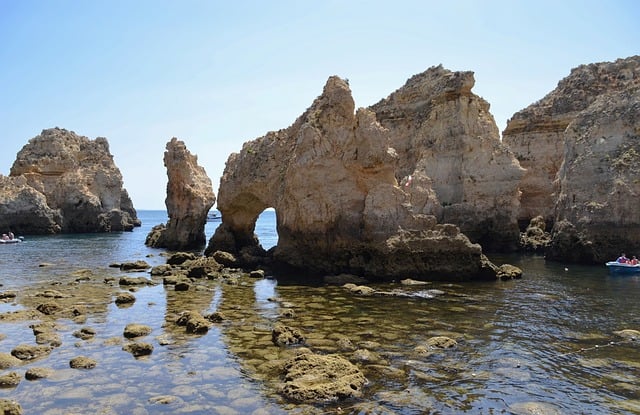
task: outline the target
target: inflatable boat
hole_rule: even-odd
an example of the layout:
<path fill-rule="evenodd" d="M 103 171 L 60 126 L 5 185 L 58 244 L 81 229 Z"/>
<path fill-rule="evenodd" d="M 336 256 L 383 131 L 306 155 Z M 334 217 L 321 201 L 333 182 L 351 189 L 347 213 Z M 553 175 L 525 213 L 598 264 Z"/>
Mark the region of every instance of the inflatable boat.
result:
<path fill-rule="evenodd" d="M 623 273 L 625 274 L 640 273 L 640 264 L 633 265 L 628 263 L 620 263 L 616 261 L 611 261 L 606 263 L 606 265 L 612 273 Z"/>

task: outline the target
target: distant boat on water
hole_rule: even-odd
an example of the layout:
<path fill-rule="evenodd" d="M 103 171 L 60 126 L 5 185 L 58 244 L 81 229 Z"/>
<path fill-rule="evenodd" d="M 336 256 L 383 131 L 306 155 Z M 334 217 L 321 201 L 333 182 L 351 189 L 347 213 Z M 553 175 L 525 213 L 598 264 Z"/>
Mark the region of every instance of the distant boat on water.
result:
<path fill-rule="evenodd" d="M 219 221 L 221 220 L 221 215 L 219 211 L 210 211 L 207 215 L 207 220 L 208 222 Z"/>
<path fill-rule="evenodd" d="M 13 244 L 23 242 L 23 238 L 24 239 L 21 235 L 21 237 L 10 239 L 0 239 L 0 244 Z"/>

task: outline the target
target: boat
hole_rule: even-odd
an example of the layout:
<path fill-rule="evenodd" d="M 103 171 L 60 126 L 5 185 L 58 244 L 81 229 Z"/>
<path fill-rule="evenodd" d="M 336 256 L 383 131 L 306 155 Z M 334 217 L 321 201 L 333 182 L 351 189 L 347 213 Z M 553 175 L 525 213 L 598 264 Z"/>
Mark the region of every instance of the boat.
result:
<path fill-rule="evenodd" d="M 0 244 L 13 244 L 23 242 L 23 237 L 17 237 L 19 238 L 7 239 L 0 239 Z"/>
<path fill-rule="evenodd" d="M 616 261 L 610 261 L 605 264 L 609 269 L 611 273 L 626 274 L 640 273 L 640 264 L 633 265 L 628 263 L 620 263 Z"/>

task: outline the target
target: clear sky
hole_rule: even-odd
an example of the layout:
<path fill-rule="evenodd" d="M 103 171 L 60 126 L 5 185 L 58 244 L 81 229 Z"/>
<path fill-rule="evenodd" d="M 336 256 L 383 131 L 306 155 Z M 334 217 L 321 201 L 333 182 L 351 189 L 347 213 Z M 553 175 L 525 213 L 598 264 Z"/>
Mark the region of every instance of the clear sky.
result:
<path fill-rule="evenodd" d="M 0 0 L 0 174 L 7 175 L 19 149 L 44 129 L 58 126 L 91 138 L 106 137 L 136 209 L 165 209 L 166 179 L 163 157 L 166 143 L 174 136 L 184 141 L 211 178 L 216 193 L 228 154 L 239 151 L 243 143 L 292 124 L 320 93 L 329 75 L 348 77 L 357 107 L 368 107 L 403 85 L 409 77 L 441 63 L 446 69 L 475 71 L 476 84 L 473 91 L 487 100 L 501 132 L 512 115 L 547 94 L 577 65 L 614 60 L 640 54 L 640 2 L 635 0 L 439 1 L 335 1 L 97 0 Z"/>

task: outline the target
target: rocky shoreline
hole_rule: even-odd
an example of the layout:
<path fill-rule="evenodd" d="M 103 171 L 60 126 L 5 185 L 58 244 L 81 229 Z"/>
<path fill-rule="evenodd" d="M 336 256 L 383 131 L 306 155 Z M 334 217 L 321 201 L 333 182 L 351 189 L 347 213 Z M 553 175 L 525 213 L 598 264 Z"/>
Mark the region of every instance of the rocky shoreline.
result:
<path fill-rule="evenodd" d="M 247 369 L 256 380 L 267 381 L 272 389 L 286 401 L 302 404 L 315 404 L 359 397 L 368 381 L 360 366 L 369 365 L 382 372 L 389 372 L 382 357 L 352 340 L 341 335 L 331 339 L 305 333 L 309 323 L 297 320 L 296 309 L 313 307 L 312 303 L 300 304 L 279 304 L 280 313 L 273 319 L 246 325 L 247 318 L 262 320 L 254 311 L 238 308 L 245 298 L 236 304 L 237 298 L 253 297 L 254 284 L 269 280 L 263 269 L 248 271 L 219 263 L 236 264 L 235 258 L 227 252 L 217 252 L 210 258 L 187 252 L 179 252 L 166 255 L 166 263 L 153 266 L 143 260 L 109 264 L 110 276 L 99 270 L 79 269 L 53 281 L 45 281 L 16 290 L 6 287 L 0 292 L 2 302 L 18 306 L 19 310 L 0 313 L 0 322 L 21 326 L 25 341 L 0 354 L 0 367 L 5 371 L 0 378 L 0 388 L 15 388 L 25 380 L 56 379 L 59 375 L 60 359 L 67 359 L 67 368 L 78 370 L 92 370 L 101 365 L 100 359 L 82 353 L 83 348 L 120 348 L 136 359 L 150 358 L 157 347 L 167 347 L 195 336 L 202 336 L 215 327 L 225 330 L 229 338 L 231 350 L 241 355 L 245 353 L 234 346 L 236 340 L 254 342 L 269 338 L 270 348 L 265 344 L 258 348 L 265 350 L 264 361 L 248 363 Z M 125 312 L 137 302 L 137 293 L 160 285 L 175 301 L 165 313 L 164 334 L 152 338 L 153 327 L 139 321 L 123 321 L 122 335 L 105 337 L 99 328 L 90 323 L 94 317 L 114 306 Z M 425 301 L 450 294 L 431 287 L 428 281 L 402 280 L 391 290 L 362 285 L 363 280 L 355 275 L 328 276 L 325 281 L 347 296 L 408 298 Z M 456 345 L 456 339 L 445 336 L 435 336 L 424 344 L 416 346 L 416 353 L 425 356 Z M 224 298 L 219 310 L 206 312 L 211 292 L 222 286 L 231 293 L 231 299 Z M 20 403 L 3 400 L 2 407 L 9 413 L 21 414 Z M 153 397 L 154 402 L 169 404 L 181 398 L 174 396 Z M 68 337 L 74 339 L 76 352 L 69 353 Z M 263 326 L 264 334 L 255 333 L 255 324 Z M 267 302 L 278 304 L 278 298 L 267 298 Z M 55 264 L 42 263 L 40 267 L 55 267 Z M 310 373 L 314 373 L 313 381 L 309 380 Z M 508 277 L 520 277 L 520 272 Z M 197 301 L 204 294 L 204 302 Z"/>

